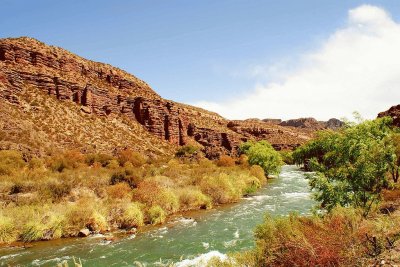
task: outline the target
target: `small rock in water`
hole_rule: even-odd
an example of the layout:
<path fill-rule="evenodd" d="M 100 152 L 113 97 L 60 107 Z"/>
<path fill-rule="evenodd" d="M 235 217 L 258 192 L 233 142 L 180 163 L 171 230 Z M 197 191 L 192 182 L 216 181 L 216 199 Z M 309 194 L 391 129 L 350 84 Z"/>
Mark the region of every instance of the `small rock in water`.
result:
<path fill-rule="evenodd" d="M 79 231 L 79 232 L 78 236 L 81 237 L 86 237 L 90 235 L 90 230 L 86 228 L 82 229 Z"/>

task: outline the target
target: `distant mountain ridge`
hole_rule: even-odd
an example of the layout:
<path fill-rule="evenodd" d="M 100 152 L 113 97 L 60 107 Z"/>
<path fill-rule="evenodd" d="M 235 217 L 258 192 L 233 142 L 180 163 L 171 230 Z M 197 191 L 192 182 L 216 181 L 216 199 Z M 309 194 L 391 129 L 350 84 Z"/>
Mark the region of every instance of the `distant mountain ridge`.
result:
<path fill-rule="evenodd" d="M 61 48 L 49 46 L 31 37 L 0 39 L 0 105 L 2 112 L 0 120 L 0 149 L 13 148 L 39 154 L 43 154 L 55 149 L 78 149 L 85 152 L 96 151 L 113 154 L 116 150 L 128 147 L 147 154 L 163 155 L 172 153 L 178 146 L 192 144 L 200 146 L 208 158 L 215 158 L 222 154 L 235 155 L 238 147 L 242 141 L 266 139 L 277 149 L 292 149 L 311 139 L 314 131 L 338 125 L 338 120 L 322 123 L 311 118 L 294 120 L 283 122 L 254 120 L 230 121 L 213 112 L 161 98 L 147 83 L 124 71 L 107 64 L 87 60 Z"/>

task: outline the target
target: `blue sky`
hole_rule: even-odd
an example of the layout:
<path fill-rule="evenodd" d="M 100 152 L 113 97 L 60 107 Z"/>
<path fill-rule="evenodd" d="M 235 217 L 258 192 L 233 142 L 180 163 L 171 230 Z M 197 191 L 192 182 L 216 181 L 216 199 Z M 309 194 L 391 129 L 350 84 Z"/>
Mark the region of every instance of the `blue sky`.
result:
<path fill-rule="evenodd" d="M 203 1 L 70 1 L 38 0 L 34 1 L 0 0 L 1 7 L 0 26 L 0 37 L 30 36 L 52 45 L 60 46 L 88 59 L 112 64 L 125 70 L 146 81 L 163 97 L 186 103 L 211 102 L 222 103 L 228 99 L 239 98 L 250 91 L 254 91 L 257 85 L 272 82 L 282 76 L 278 66 L 283 63 L 286 72 L 294 65 L 303 54 L 317 49 L 336 31 L 346 26 L 349 10 L 364 4 L 369 4 L 383 8 L 391 14 L 393 20 L 397 21 L 400 15 L 400 3 L 396 1 L 304 0 L 256 1 L 235 0 Z M 278 76 L 268 66 L 273 66 L 278 69 Z M 259 116 L 268 116 L 268 112 Z"/>

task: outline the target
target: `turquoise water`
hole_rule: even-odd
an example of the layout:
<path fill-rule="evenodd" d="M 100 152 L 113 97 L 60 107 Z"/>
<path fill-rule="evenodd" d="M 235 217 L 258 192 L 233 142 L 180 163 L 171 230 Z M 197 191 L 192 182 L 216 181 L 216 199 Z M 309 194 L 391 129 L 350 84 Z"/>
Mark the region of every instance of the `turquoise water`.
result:
<path fill-rule="evenodd" d="M 27 266 L 55 266 L 59 262 L 66 260 L 71 264 L 73 256 L 82 260 L 84 266 L 137 266 L 137 261 L 146 266 L 161 266 L 172 263 L 177 263 L 177 266 L 189 266 L 190 260 L 199 256 L 215 255 L 220 256 L 227 252 L 251 249 L 254 245 L 253 231 L 256 225 L 262 222 L 264 214 L 268 212 L 274 215 L 285 215 L 292 211 L 302 214 L 309 214 L 312 207 L 316 204 L 311 198 L 307 180 L 305 180 L 304 173 L 294 166 L 283 166 L 281 174 L 277 177 L 270 180 L 266 186 L 256 193 L 257 195 L 245 198 L 239 203 L 206 211 L 195 212 L 177 216 L 160 228 L 151 229 L 137 235 L 126 235 L 114 242 L 104 241 L 102 236 L 98 236 L 79 239 L 63 239 L 54 241 L 34 243 L 32 248 L 6 248 L 0 249 L 0 266 L 14 265 Z"/>

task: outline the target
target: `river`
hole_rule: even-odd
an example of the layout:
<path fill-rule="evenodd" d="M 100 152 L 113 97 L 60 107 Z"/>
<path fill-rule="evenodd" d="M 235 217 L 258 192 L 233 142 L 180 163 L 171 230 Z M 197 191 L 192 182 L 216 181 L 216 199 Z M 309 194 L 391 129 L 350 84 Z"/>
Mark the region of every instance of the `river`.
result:
<path fill-rule="evenodd" d="M 187 213 L 172 218 L 166 225 L 156 228 L 149 229 L 137 235 L 125 236 L 114 242 L 106 241 L 100 236 L 85 238 L 62 239 L 51 241 L 34 243 L 32 248 L 0 248 L 0 266 L 14 265 L 27 266 L 55 266 L 59 261 L 67 260 L 71 266 L 73 256 L 81 259 L 84 267 L 93 266 L 137 266 L 135 262 L 139 262 L 146 266 L 161 266 L 172 263 L 178 263 L 178 266 L 184 266 L 203 257 L 214 255 L 223 256 L 224 253 L 249 249 L 254 246 L 253 229 L 263 221 L 263 216 L 267 212 L 273 215 L 285 215 L 293 211 L 303 214 L 310 214 L 315 203 L 311 198 L 309 187 L 303 172 L 295 166 L 285 165 L 278 177 L 269 180 L 266 186 L 258 191 L 256 195 L 242 199 L 239 203 L 209 210 Z"/>

